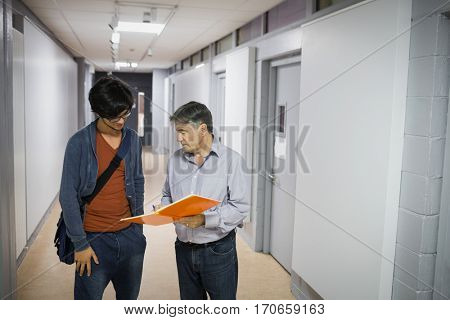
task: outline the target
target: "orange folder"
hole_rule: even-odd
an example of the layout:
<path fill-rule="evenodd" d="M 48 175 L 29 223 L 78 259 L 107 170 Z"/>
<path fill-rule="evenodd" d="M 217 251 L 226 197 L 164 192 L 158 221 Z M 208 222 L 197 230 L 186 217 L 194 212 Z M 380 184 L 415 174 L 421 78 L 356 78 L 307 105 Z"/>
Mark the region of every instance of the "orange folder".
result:
<path fill-rule="evenodd" d="M 199 214 L 219 204 L 220 201 L 192 194 L 157 210 L 149 214 L 142 215 L 123 219 L 120 221 L 125 221 L 142 224 L 156 225 L 161 225 L 171 223 L 183 217 L 191 216 Z"/>

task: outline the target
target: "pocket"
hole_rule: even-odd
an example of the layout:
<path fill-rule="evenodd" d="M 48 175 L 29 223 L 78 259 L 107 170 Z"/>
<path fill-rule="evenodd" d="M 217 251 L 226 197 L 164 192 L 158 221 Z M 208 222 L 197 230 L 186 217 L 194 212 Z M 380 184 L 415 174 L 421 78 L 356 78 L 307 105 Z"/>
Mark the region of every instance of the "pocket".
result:
<path fill-rule="evenodd" d="M 174 245 L 175 249 L 179 247 L 181 245 L 181 241 L 177 238 L 175 242 L 174 241 Z"/>
<path fill-rule="evenodd" d="M 222 256 L 224 256 L 230 254 L 234 252 L 235 246 L 235 242 L 230 239 L 225 240 L 227 241 L 219 242 L 217 243 L 208 247 L 209 251 L 215 255 Z"/>
<path fill-rule="evenodd" d="M 137 235 L 138 239 L 142 240 L 146 243 L 147 242 L 146 237 L 143 232 L 143 227 L 142 225 L 134 224 L 132 226 L 133 232 Z"/>

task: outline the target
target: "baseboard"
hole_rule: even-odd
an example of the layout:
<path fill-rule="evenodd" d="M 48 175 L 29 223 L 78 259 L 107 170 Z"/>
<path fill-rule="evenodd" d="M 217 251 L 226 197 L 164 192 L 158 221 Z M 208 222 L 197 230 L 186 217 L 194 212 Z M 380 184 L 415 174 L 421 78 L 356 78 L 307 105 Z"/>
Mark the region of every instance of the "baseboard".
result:
<path fill-rule="evenodd" d="M 299 300 L 323 300 L 323 298 L 305 281 L 298 275 L 293 271 L 291 271 L 291 291 L 295 298 Z"/>
<path fill-rule="evenodd" d="M 16 261 L 16 265 L 18 269 L 20 266 L 27 254 L 30 247 L 31 247 L 42 228 L 45 223 L 47 220 L 54 206 L 58 200 L 59 191 L 54 198 L 50 205 L 46 211 L 35 229 L 30 237 L 27 241 L 26 245 L 23 249 Z M 55 232 L 56 230 L 56 225 L 55 227 Z"/>

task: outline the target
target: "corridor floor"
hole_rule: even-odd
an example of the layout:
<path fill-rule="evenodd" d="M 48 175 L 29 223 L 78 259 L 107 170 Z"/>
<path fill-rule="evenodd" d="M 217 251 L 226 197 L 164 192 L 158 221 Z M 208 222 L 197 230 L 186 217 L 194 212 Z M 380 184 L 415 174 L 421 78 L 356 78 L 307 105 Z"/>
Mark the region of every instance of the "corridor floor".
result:
<path fill-rule="evenodd" d="M 60 204 L 56 200 L 40 231 L 27 253 L 18 270 L 16 299 L 73 299 L 74 266 L 68 266 L 58 261 L 56 254 L 56 250 L 53 245 L 53 238 L 60 211 Z M 147 246 L 142 283 L 139 299 L 167 300 L 179 299 L 177 274 L 173 244 L 176 238 L 173 225 L 166 225 L 157 227 L 145 226 L 144 231 L 147 238 Z M 290 276 L 270 255 L 254 252 L 238 235 L 237 240 L 239 263 L 239 276 L 238 299 L 294 299 L 290 289 Z M 157 156 L 148 151 L 144 152 L 144 165 L 146 177 L 145 194 L 145 204 L 146 212 L 151 211 L 152 204 L 159 202 L 161 188 L 164 182 L 165 160 L 163 156 Z M 104 299 L 114 299 L 114 291 L 110 283 L 105 292 Z"/>

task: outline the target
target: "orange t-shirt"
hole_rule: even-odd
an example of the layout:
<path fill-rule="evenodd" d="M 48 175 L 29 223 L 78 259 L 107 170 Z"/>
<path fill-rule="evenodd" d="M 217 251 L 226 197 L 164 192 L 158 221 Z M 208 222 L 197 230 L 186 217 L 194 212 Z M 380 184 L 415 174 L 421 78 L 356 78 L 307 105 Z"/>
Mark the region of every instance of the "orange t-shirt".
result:
<path fill-rule="evenodd" d="M 116 169 L 108 181 L 90 204 L 87 205 L 84 221 L 84 230 L 90 232 L 114 232 L 125 228 L 129 226 L 130 222 L 119 222 L 120 219 L 130 217 L 131 212 L 125 189 L 125 167 L 124 160 L 122 160 L 119 167 Z M 98 164 L 98 173 L 97 178 L 106 170 L 118 150 L 112 148 L 97 130 L 96 139 L 96 149 Z"/>

